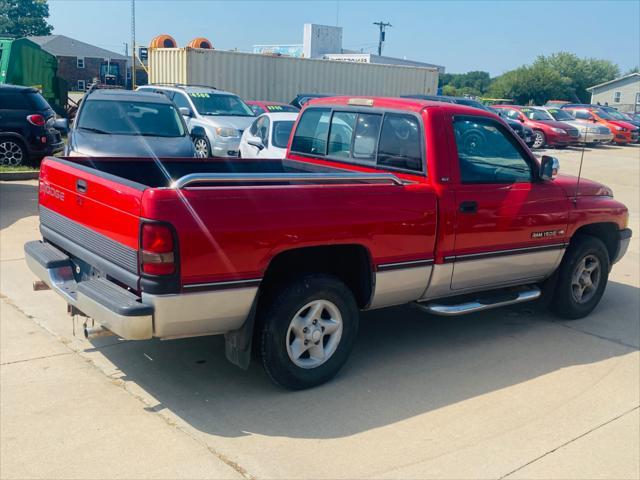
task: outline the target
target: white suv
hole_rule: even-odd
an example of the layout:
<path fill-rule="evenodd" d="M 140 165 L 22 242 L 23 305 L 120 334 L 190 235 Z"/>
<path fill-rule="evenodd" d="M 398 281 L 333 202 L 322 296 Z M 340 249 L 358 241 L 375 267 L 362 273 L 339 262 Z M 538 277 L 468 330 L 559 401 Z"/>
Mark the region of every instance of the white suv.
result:
<path fill-rule="evenodd" d="M 138 90 L 160 92 L 168 96 L 180 110 L 190 131 L 197 126 L 204 128 L 207 137 L 197 137 L 194 142 L 198 156 L 205 157 L 234 157 L 238 156 L 240 140 L 243 132 L 255 119 L 255 115 L 249 106 L 239 97 L 232 93 L 205 86 L 151 84 L 139 87 Z"/>

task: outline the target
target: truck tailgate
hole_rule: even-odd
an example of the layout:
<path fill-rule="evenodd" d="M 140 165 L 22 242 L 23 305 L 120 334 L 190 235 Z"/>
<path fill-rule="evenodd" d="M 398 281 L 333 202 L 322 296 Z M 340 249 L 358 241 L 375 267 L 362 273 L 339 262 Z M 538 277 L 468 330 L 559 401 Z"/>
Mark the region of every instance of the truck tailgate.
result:
<path fill-rule="evenodd" d="M 39 199 L 39 209 L 42 235 L 47 240 L 98 269 L 100 264 L 108 263 L 114 267 L 109 275 L 135 289 L 138 285 L 138 256 L 140 203 L 145 186 L 61 159 L 47 158 L 42 163 L 40 176 Z"/>

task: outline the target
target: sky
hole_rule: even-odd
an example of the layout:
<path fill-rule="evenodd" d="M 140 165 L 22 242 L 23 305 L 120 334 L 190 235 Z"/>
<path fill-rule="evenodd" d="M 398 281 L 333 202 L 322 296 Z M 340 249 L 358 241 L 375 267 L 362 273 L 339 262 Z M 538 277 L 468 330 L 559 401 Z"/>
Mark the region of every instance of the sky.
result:
<path fill-rule="evenodd" d="M 382 54 L 442 65 L 451 74 L 483 69 L 495 76 L 522 65 L 531 63 L 538 56 L 566 50 L 583 57 L 608 59 L 619 65 L 622 73 L 640 64 L 640 0 L 603 1 L 599 0 L 556 1 L 552 0 L 522 1 L 429 1 L 355 1 L 339 0 L 311 1 L 299 0 L 280 1 L 264 0 L 244 1 L 178 0 L 136 0 L 136 44 L 145 45 L 156 35 L 165 33 L 174 37 L 180 47 L 196 37 L 207 37 L 217 49 L 250 51 L 254 44 L 302 44 L 303 23 L 343 26 L 343 48 L 374 53 L 377 47 L 378 31 L 373 21 L 391 22 Z M 131 38 L 131 0 L 50 0 L 50 22 L 54 27 L 54 34 L 63 34 L 120 53 Z"/>

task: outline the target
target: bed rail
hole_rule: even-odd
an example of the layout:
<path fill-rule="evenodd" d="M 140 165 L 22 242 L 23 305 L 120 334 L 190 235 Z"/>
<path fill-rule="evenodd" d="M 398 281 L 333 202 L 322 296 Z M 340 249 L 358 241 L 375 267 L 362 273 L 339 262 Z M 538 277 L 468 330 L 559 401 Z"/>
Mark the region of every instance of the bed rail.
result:
<path fill-rule="evenodd" d="M 347 182 L 364 183 L 389 183 L 400 186 L 404 185 L 405 182 L 395 175 L 388 173 L 371 174 L 367 173 L 198 173 L 186 175 L 176 180 L 171 184 L 171 188 L 176 189 L 180 189 L 199 184 L 234 183 L 267 183 L 290 182 L 339 183 Z"/>

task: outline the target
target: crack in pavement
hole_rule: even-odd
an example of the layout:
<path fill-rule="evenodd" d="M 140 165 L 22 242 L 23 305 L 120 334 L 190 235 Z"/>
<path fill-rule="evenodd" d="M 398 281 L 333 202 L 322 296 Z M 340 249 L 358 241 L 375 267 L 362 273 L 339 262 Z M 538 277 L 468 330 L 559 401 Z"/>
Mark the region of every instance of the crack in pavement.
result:
<path fill-rule="evenodd" d="M 69 355 L 74 353 L 74 351 L 70 351 L 68 352 L 63 352 L 54 354 L 31 358 L 0 363 L 0 366 L 12 365 L 13 364 L 28 362 L 38 360 L 46 359 L 60 356 Z"/>
<path fill-rule="evenodd" d="M 640 405 L 639 405 L 603 423 L 596 426 L 589 430 L 562 444 L 555 448 L 550 450 L 526 463 L 515 469 L 500 477 L 499 480 L 505 479 L 513 474 L 534 463 L 579 439 L 584 437 L 597 430 L 607 425 L 640 408 Z"/>
<path fill-rule="evenodd" d="M 608 337 L 594 333 L 585 331 L 566 324 L 560 321 L 551 321 L 551 323 L 556 324 L 576 332 L 591 336 L 598 338 L 602 340 L 608 341 L 618 345 L 637 350 L 640 348 L 635 345 L 629 344 L 620 340 L 612 339 Z"/>

